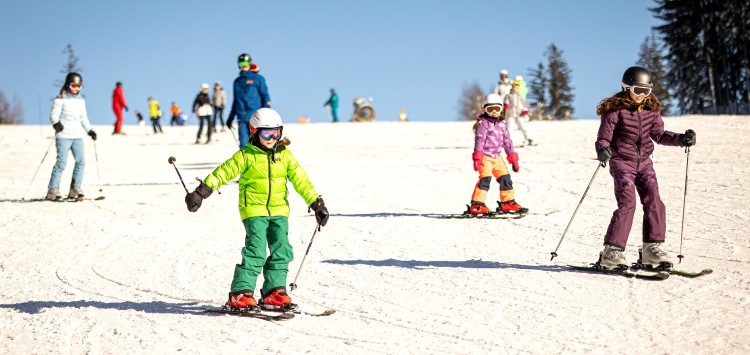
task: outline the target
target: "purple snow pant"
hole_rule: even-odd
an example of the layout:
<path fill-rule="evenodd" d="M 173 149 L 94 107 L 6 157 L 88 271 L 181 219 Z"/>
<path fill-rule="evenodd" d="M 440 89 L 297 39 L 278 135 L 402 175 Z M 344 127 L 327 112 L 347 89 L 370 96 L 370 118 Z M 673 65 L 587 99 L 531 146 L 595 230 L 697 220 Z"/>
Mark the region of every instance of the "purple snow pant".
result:
<path fill-rule="evenodd" d="M 637 172 L 635 162 L 625 161 L 615 158 L 610 161 L 610 172 L 614 179 L 614 186 L 618 209 L 614 211 L 612 218 L 604 238 L 604 243 L 625 248 L 632 225 L 636 207 L 635 192 L 637 190 L 643 209 L 643 242 L 664 242 L 666 229 L 666 213 L 665 206 L 660 198 L 656 176 L 651 159 L 647 157 L 640 162 Z"/>

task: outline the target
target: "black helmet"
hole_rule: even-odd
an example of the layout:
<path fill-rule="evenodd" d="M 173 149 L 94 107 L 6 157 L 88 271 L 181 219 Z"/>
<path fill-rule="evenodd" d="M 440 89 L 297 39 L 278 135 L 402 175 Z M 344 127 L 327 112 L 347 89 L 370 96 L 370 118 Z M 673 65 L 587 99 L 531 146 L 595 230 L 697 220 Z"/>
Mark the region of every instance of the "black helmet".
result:
<path fill-rule="evenodd" d="M 627 69 L 624 73 L 622 79 L 622 84 L 629 86 L 642 86 L 653 87 L 652 78 L 651 73 L 646 69 L 642 67 L 638 66 L 634 66 Z"/>
<path fill-rule="evenodd" d="M 82 85 L 82 78 L 80 74 L 74 72 L 68 73 L 66 77 L 64 87 L 68 89 L 70 84 L 77 84 Z"/>
<path fill-rule="evenodd" d="M 239 63 L 245 61 L 252 62 L 252 59 L 250 55 L 245 53 L 238 55 L 238 57 L 237 62 Z"/>

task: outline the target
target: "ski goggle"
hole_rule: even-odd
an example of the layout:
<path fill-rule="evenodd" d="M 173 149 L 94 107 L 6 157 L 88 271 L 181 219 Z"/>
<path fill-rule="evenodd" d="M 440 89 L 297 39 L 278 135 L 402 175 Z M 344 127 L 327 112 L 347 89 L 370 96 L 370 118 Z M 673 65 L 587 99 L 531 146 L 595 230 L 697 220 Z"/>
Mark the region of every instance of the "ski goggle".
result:
<path fill-rule="evenodd" d="M 624 85 L 623 83 L 623 87 L 631 91 L 634 95 L 639 96 L 647 96 L 651 94 L 652 88 L 648 87 L 638 86 L 634 86 Z"/>
<path fill-rule="evenodd" d="M 82 84 L 71 84 L 73 83 L 69 84 L 69 87 L 72 89 L 80 89 L 82 88 Z"/>
<path fill-rule="evenodd" d="M 258 135 L 263 139 L 267 141 L 272 139 L 279 140 L 281 136 L 281 128 L 276 127 L 278 128 L 262 128 L 258 129 Z"/>
<path fill-rule="evenodd" d="M 238 62 L 238 67 L 241 68 L 245 66 L 251 67 L 251 62 L 247 60 L 243 60 Z"/>
<path fill-rule="evenodd" d="M 491 112 L 500 112 L 502 111 L 502 107 L 500 106 L 488 106 L 486 107 L 485 108 L 486 112 L 490 113 Z"/>

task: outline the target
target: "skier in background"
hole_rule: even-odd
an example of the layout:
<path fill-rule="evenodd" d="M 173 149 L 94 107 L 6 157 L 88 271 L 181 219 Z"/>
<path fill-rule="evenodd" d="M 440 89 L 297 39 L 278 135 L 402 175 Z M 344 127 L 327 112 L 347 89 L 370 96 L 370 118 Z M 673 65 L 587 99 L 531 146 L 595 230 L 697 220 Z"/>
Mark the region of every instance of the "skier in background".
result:
<path fill-rule="evenodd" d="M 254 297 L 258 275 L 263 272 L 264 281 L 261 290 L 261 304 L 285 308 L 294 307 L 286 290 L 288 267 L 293 258 L 293 251 L 288 239 L 288 221 L 289 211 L 287 182 L 289 182 L 314 212 L 318 226 L 325 226 L 330 216 L 323 200 L 315 190 L 306 173 L 288 148 L 290 141 L 283 137 L 283 124 L 280 115 L 270 108 L 260 108 L 253 113 L 249 120 L 248 128 L 252 133 L 250 144 L 238 151 L 204 179 L 194 191 L 186 195 L 185 200 L 189 212 L 196 212 L 204 199 L 209 197 L 211 193 L 239 175 L 239 211 L 246 232 L 241 264 L 236 265 L 227 304 L 229 308 L 238 309 L 254 308 L 259 304 Z M 267 258 L 267 246 L 271 254 Z"/>
<path fill-rule="evenodd" d="M 234 80 L 233 87 L 233 101 L 229 116 L 226 124 L 231 128 L 231 123 L 236 116 L 238 123 L 239 146 L 241 150 L 247 144 L 250 134 L 249 130 L 247 125 L 252 114 L 259 108 L 270 108 L 271 103 L 270 98 L 264 77 L 256 72 L 251 71 L 252 59 L 250 55 L 244 53 L 238 56 L 237 64 L 240 69 L 240 75 Z"/>
<path fill-rule="evenodd" d="M 122 110 L 128 111 L 128 107 L 123 94 L 121 82 L 117 82 L 114 90 L 112 96 L 112 104 L 113 110 L 116 116 L 116 121 L 114 125 L 113 135 L 124 134 L 122 131 L 123 117 Z"/>
<path fill-rule="evenodd" d="M 164 133 L 160 125 L 160 119 L 162 115 L 158 101 L 157 101 L 151 97 L 148 98 L 150 118 L 152 122 L 152 126 L 155 134 L 160 133 Z"/>
<path fill-rule="evenodd" d="M 519 172 L 518 155 L 514 150 L 513 143 L 502 116 L 503 104 L 499 95 L 493 93 L 486 96 L 483 106 L 483 114 L 477 117 L 477 121 L 473 127 L 475 135 L 475 143 L 472 158 L 475 171 L 479 172 L 479 178 L 472 195 L 469 213 L 475 215 L 483 215 L 492 213 L 485 203 L 486 197 L 493 175 L 500 186 L 500 204 L 495 213 L 514 213 L 523 214 L 529 210 L 522 207 L 516 202 L 511 178 L 506 165 L 500 155 L 501 149 L 505 151 L 508 161 L 512 166 L 514 172 Z"/>
<path fill-rule="evenodd" d="M 71 150 L 75 161 L 71 186 L 68 197 L 70 199 L 83 200 L 84 194 L 81 188 L 84 173 L 85 161 L 83 135 L 87 134 L 95 141 L 97 136 L 89 121 L 84 98 L 79 94 L 82 87 L 82 77 L 77 73 L 69 73 L 66 77 L 62 93 L 55 98 L 50 115 L 50 120 L 55 131 L 55 142 L 57 153 L 57 159 L 51 174 L 46 199 L 55 201 L 62 200 L 59 190 L 60 180 L 67 163 L 68 153 Z"/>
<path fill-rule="evenodd" d="M 522 99 L 526 100 L 528 92 L 528 89 L 526 83 L 521 75 L 517 75 L 514 79 L 514 82 L 518 82 L 520 83 L 519 94 L 524 98 Z"/>
<path fill-rule="evenodd" d="M 139 110 L 134 110 L 134 112 L 136 116 L 138 121 L 138 125 L 142 127 L 145 126 L 145 122 L 143 117 Z"/>
<path fill-rule="evenodd" d="M 192 110 L 198 117 L 200 121 L 199 128 L 196 139 L 195 144 L 199 144 L 203 129 L 204 123 L 205 121 L 207 130 L 206 133 L 207 137 L 205 144 L 210 143 L 213 129 L 212 110 L 211 102 L 208 93 L 209 87 L 207 83 L 201 84 L 201 90 L 194 100 Z"/>
<path fill-rule="evenodd" d="M 220 82 L 216 82 L 214 87 L 214 91 L 212 97 L 212 101 L 214 112 L 213 120 L 212 124 L 214 133 L 216 132 L 216 123 L 217 117 L 221 125 L 221 131 L 224 132 L 225 130 L 225 126 L 223 116 L 223 110 L 225 106 L 226 102 L 226 98 L 225 93 L 222 87 Z"/>
<path fill-rule="evenodd" d="M 181 112 L 179 106 L 173 101 L 171 104 L 170 111 L 172 115 L 170 122 L 170 126 L 173 126 L 178 125 L 178 119 Z"/>
<path fill-rule="evenodd" d="M 663 145 L 688 147 L 696 144 L 696 133 L 689 129 L 683 134 L 666 131 L 660 114 L 661 104 L 652 91 L 653 85 L 651 73 L 645 68 L 635 66 L 627 69 L 623 75 L 621 85 L 622 90 L 612 96 L 601 101 L 597 108 L 597 114 L 602 117 L 595 145 L 598 159 L 603 166 L 610 162 L 610 173 L 614 179 L 615 193 L 618 208 L 614 212 L 604 238 L 604 248 L 599 257 L 597 264 L 606 269 L 627 269 L 629 266 L 623 253 L 625 249 L 635 213 L 637 190 L 643 208 L 642 257 L 641 263 L 655 267 L 671 267 L 672 261 L 662 247 L 665 240 L 666 228 L 666 208 L 660 198 L 656 176 L 650 156 L 654 150 L 654 143 Z"/>
<path fill-rule="evenodd" d="M 508 77 L 508 72 L 506 69 L 502 69 L 500 73 L 500 81 L 496 85 L 494 94 L 500 95 L 502 103 L 507 94 L 511 92 L 512 84 Z"/>
<path fill-rule="evenodd" d="M 511 91 L 504 99 L 504 115 L 507 128 L 510 132 L 510 123 L 515 121 L 518 129 L 522 132 L 526 144 L 533 145 L 533 141 L 529 137 L 523 125 L 523 123 L 528 115 L 529 107 L 525 100 L 520 93 L 520 89 L 521 81 L 517 80 L 514 80 Z"/>
<path fill-rule="evenodd" d="M 326 106 L 330 106 L 331 108 L 331 113 L 333 120 L 334 124 L 338 122 L 337 112 L 339 104 L 338 103 L 338 96 L 334 88 L 331 88 L 330 91 L 331 94 L 329 98 L 324 105 L 324 107 Z"/>

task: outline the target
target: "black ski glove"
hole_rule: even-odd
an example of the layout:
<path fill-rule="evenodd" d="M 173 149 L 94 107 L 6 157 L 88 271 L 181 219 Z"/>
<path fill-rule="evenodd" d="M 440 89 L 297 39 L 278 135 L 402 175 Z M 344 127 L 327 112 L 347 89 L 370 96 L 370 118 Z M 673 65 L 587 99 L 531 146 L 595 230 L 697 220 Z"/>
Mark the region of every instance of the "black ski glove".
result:
<path fill-rule="evenodd" d="M 601 162 L 606 164 L 611 158 L 612 156 L 611 148 L 609 147 L 600 147 L 597 152 L 598 154 L 597 159 Z"/>
<path fill-rule="evenodd" d="M 64 127 L 63 126 L 60 122 L 56 122 L 58 123 L 53 124 L 53 128 L 54 128 L 56 133 L 58 133 L 62 131 Z"/>
<path fill-rule="evenodd" d="M 92 139 L 92 140 L 96 141 L 97 139 L 97 135 L 95 131 L 94 130 L 90 130 L 88 133 L 88 134 Z"/>
<path fill-rule="evenodd" d="M 185 201 L 187 208 L 190 212 L 196 212 L 200 207 L 202 203 L 203 199 L 208 198 L 212 193 L 211 188 L 201 182 L 199 186 L 193 192 L 186 194 Z"/>
<path fill-rule="evenodd" d="M 227 118 L 226 125 L 229 129 L 233 129 L 232 125 L 233 123 L 234 117 L 233 115 Z"/>
<path fill-rule="evenodd" d="M 315 211 L 315 215 L 317 223 L 321 226 L 325 226 L 329 218 L 329 213 L 324 203 L 323 199 L 319 196 L 316 201 L 311 204 L 308 209 L 308 212 Z"/>
<path fill-rule="evenodd" d="M 692 129 L 688 129 L 684 134 L 680 134 L 679 136 L 680 146 L 684 147 L 688 147 L 692 146 L 696 144 L 696 134 Z"/>
<path fill-rule="evenodd" d="M 124 106 L 125 113 L 126 112 L 130 111 L 129 110 L 128 106 Z"/>

